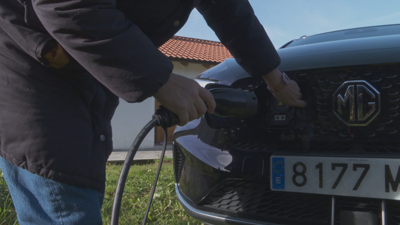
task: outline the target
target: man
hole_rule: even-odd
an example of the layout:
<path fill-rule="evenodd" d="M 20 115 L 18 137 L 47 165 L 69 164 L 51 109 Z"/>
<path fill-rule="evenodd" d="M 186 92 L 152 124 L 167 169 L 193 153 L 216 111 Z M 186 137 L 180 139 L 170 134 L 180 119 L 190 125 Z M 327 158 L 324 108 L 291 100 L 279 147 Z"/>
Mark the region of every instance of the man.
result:
<path fill-rule="evenodd" d="M 200 117 L 207 111 L 214 112 L 215 104 L 211 94 L 193 81 L 172 73 L 172 62 L 156 49 L 169 39 L 183 26 L 192 10 L 196 7 L 242 67 L 253 77 L 263 76 L 270 88 L 274 89 L 276 98 L 283 103 L 300 107 L 305 105 L 297 85 L 293 80 L 286 85 L 277 67 L 281 61 L 265 32 L 255 16 L 247 0 L 117 0 L 1 0 L 0 6 L 0 165 L 12 196 L 20 224 L 102 224 L 100 212 L 105 186 L 105 164 L 112 149 L 112 141 L 110 121 L 118 102 L 118 97 L 130 102 L 140 102 L 152 95 L 167 108 L 179 116 L 181 125 Z"/>

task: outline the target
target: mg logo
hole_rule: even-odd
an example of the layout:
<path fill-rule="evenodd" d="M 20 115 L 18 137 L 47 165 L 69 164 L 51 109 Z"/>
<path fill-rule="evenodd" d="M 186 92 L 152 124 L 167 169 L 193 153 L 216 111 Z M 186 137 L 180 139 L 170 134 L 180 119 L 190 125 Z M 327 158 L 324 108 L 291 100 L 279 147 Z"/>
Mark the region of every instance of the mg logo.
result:
<path fill-rule="evenodd" d="M 333 106 L 334 114 L 344 123 L 349 126 L 365 126 L 369 124 L 380 112 L 381 104 L 380 97 L 380 93 L 371 85 L 367 82 L 362 80 L 358 80 L 354 81 L 349 81 L 345 82 L 334 92 L 333 97 Z"/>

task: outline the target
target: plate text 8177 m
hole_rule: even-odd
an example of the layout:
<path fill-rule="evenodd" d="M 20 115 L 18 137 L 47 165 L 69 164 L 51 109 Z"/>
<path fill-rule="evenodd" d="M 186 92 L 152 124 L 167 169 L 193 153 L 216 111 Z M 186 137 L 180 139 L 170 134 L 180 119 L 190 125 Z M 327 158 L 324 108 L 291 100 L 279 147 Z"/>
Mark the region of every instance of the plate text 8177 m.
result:
<path fill-rule="evenodd" d="M 283 191 L 346 196 L 389 199 L 395 199 L 400 200 L 400 191 L 399 187 L 400 181 L 400 159 L 364 158 L 328 157 L 298 156 L 281 156 L 275 155 L 271 157 L 271 189 L 275 191 Z"/>

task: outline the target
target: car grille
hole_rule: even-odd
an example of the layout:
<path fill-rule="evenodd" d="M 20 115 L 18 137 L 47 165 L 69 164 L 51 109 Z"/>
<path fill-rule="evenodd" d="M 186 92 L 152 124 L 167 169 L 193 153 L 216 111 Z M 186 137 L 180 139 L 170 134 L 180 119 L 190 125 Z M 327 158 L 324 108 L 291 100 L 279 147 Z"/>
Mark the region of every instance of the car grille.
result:
<path fill-rule="evenodd" d="M 219 211 L 225 214 L 236 214 L 237 217 L 248 217 L 249 219 L 274 222 L 278 224 L 294 224 L 298 225 L 303 224 L 331 224 L 331 215 L 332 197 L 325 195 L 283 192 L 271 191 L 268 183 L 260 183 L 253 180 L 251 181 L 226 180 L 219 186 L 204 200 L 199 204 L 212 212 Z M 349 197 L 335 197 L 335 225 L 340 225 L 340 213 L 342 210 L 349 211 L 356 211 L 374 213 L 378 219 L 378 225 L 381 225 L 382 220 L 381 215 L 382 210 L 381 206 L 382 200 L 378 199 L 373 199 Z M 400 225 L 400 201 L 390 200 L 386 200 L 386 215 L 387 225 Z"/>
<path fill-rule="evenodd" d="M 178 146 L 174 144 L 173 150 L 174 166 L 175 181 L 178 183 L 181 175 L 182 169 L 183 164 L 185 160 L 185 156 L 184 155 L 181 151 Z"/>
<path fill-rule="evenodd" d="M 389 153 L 400 153 L 400 118 L 399 114 L 400 104 L 400 64 L 351 66 L 347 67 L 309 70 L 305 71 L 291 71 L 286 73 L 292 78 L 297 81 L 307 102 L 307 109 L 290 109 L 292 121 L 286 125 L 274 125 L 270 122 L 272 114 L 271 105 L 260 103 L 260 114 L 253 121 L 247 120 L 240 129 L 230 128 L 224 128 L 225 142 L 235 149 L 249 151 L 281 151 L 332 152 Z M 333 113 L 333 93 L 346 81 L 353 81 L 362 80 L 367 82 L 380 92 L 381 105 L 380 114 L 366 126 L 347 126 Z M 240 80 L 231 86 L 256 92 L 258 96 L 267 96 L 265 100 L 260 97 L 260 101 L 271 102 L 274 97 L 265 91 L 265 85 L 256 79 L 249 78 Z"/>
<path fill-rule="evenodd" d="M 330 220 L 331 204 L 331 197 L 322 195 L 289 193 L 283 192 L 273 192 L 270 188 L 269 183 L 263 182 L 228 180 L 222 184 L 200 204 L 211 209 L 209 210 L 221 210 L 227 212 L 238 213 L 251 218 L 258 217 L 262 220 L 263 217 L 268 217 L 268 221 L 275 221 L 280 223 L 287 224 L 291 221 L 296 221 L 290 224 L 328 224 Z"/>
<path fill-rule="evenodd" d="M 396 141 L 399 136 L 400 124 L 400 119 L 398 111 L 400 100 L 400 68 L 399 64 L 388 64 L 384 65 L 372 65 L 354 66 L 339 68 L 323 69 L 304 71 L 299 71 L 290 73 L 293 78 L 297 80 L 302 91 L 304 90 L 307 96 L 307 101 L 309 104 L 310 114 L 315 115 L 311 120 L 309 126 L 305 129 L 296 131 L 308 136 L 309 138 L 317 140 L 322 137 L 334 137 L 335 139 L 350 140 L 364 139 L 373 140 L 378 140 L 382 139 Z M 368 126 L 360 127 L 348 127 L 333 114 L 333 93 L 346 81 L 352 81 L 354 80 L 362 80 L 367 82 L 380 92 L 381 100 L 381 109 L 380 113 Z"/>
<path fill-rule="evenodd" d="M 390 225 L 399 225 L 400 223 L 400 201 L 387 201 L 388 216 L 388 220 Z"/>
<path fill-rule="evenodd" d="M 335 225 L 340 225 L 340 210 L 353 211 L 359 211 L 373 213 L 377 215 L 378 221 L 378 225 L 381 225 L 382 218 L 381 217 L 382 207 L 381 205 L 383 200 L 379 199 L 358 198 L 350 197 L 336 197 L 335 210 Z M 400 201 L 390 200 L 386 200 L 386 225 L 400 225 Z"/>
<path fill-rule="evenodd" d="M 381 216 L 381 204 L 382 200 L 376 199 L 359 198 L 345 197 L 336 197 L 335 206 L 335 225 L 340 225 L 340 210 L 351 211 L 366 212 L 375 214 L 377 217 L 379 222 L 378 225 L 382 221 Z"/>
<path fill-rule="evenodd" d="M 278 143 L 274 142 L 266 143 L 254 141 L 252 142 L 236 141 L 231 139 L 226 142 L 232 149 L 244 151 L 251 151 L 255 152 L 259 151 L 275 153 L 280 152 L 310 152 L 321 153 L 325 152 L 330 153 L 341 153 L 360 154 L 371 153 L 382 154 L 389 153 L 388 157 L 394 157 L 394 154 L 399 154 L 400 156 L 400 143 L 382 142 L 354 142 L 341 142 L 337 143 L 327 142 L 310 142 L 306 143 L 302 142 L 282 142 Z"/>

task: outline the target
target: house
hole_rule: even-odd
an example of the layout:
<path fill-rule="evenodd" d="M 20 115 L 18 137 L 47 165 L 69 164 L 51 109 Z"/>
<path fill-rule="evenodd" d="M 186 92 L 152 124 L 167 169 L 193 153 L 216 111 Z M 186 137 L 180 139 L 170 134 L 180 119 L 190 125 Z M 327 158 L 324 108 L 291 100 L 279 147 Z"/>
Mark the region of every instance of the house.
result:
<path fill-rule="evenodd" d="M 228 58 L 232 57 L 228 50 L 219 42 L 198 39 L 178 36 L 174 36 L 158 49 L 170 58 L 174 66 L 173 73 L 179 74 L 192 79 L 205 70 L 214 66 Z M 140 103 L 130 104 L 121 99 L 118 107 L 112 120 L 114 149 L 119 150 L 125 150 L 129 149 L 134 139 L 140 131 L 151 118 L 159 104 L 155 99 L 151 97 Z M 162 129 L 153 129 L 142 142 L 141 148 L 153 148 L 155 144 L 160 143 L 164 137 Z M 170 128 L 168 132 L 169 140 L 172 140 L 172 135 L 174 128 Z"/>

